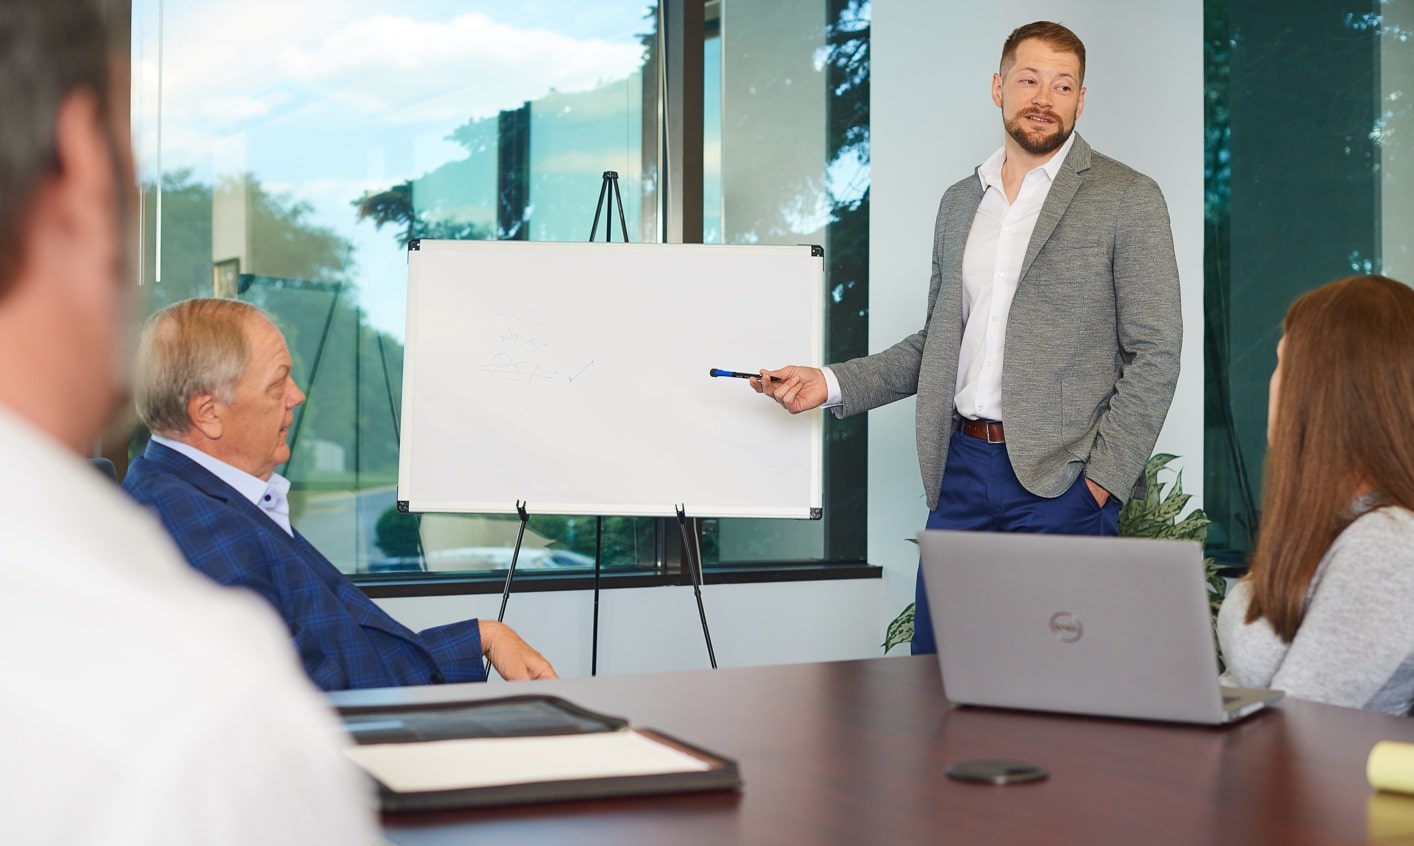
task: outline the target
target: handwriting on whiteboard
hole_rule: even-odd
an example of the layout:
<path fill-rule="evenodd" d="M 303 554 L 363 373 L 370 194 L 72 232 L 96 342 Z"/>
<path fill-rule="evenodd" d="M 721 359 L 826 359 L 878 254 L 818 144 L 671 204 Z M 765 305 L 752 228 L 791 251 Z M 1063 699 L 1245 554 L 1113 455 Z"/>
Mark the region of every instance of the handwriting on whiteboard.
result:
<path fill-rule="evenodd" d="M 492 359 L 481 366 L 482 372 L 502 377 L 509 381 L 532 383 L 538 381 L 552 381 L 558 376 L 558 372 L 544 368 L 539 362 L 523 359 L 518 359 L 506 353 L 497 353 Z"/>
<path fill-rule="evenodd" d="M 563 369 L 573 371 L 572 375 L 562 375 L 561 366 L 565 362 L 557 362 L 553 355 L 553 345 L 548 337 L 553 318 L 543 307 L 502 304 L 496 311 L 498 327 L 494 346 L 496 351 L 479 366 L 483 373 L 512 383 L 539 384 L 564 379 L 573 384 L 594 363 L 592 359 L 578 368 L 572 365 Z"/>

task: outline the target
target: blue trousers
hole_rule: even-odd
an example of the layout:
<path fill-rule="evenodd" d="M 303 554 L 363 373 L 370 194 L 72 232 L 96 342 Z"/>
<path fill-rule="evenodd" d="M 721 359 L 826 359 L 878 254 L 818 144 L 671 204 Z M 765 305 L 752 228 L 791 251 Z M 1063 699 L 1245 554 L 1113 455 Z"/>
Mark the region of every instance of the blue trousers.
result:
<path fill-rule="evenodd" d="M 926 528 L 931 529 L 1117 536 L 1120 502 L 1112 496 L 1101 508 L 1087 487 L 1083 473 L 1065 493 L 1055 498 L 1040 497 L 1026 490 L 1015 476 L 1004 444 L 992 444 L 956 431 L 952 435 L 938 506 L 928 516 Z M 916 587 L 915 626 L 911 649 L 913 654 L 936 653 L 936 642 L 920 567 Z"/>

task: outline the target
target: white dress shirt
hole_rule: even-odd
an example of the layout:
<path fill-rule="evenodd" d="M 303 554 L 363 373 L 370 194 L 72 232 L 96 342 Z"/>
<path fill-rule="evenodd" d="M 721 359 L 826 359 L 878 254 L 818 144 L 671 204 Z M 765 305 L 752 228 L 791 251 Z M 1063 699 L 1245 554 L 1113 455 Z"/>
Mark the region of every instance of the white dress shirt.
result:
<path fill-rule="evenodd" d="M 1040 211 L 1054 179 L 1075 141 L 1073 133 L 1049 160 L 1026 174 L 1015 203 L 1008 203 L 1001 179 L 1006 147 L 998 148 L 976 171 L 985 193 L 972 222 L 963 257 L 963 318 L 965 325 L 960 351 L 954 405 L 963 418 L 1002 420 L 1001 390 L 1006 328 L 1010 306 L 1018 284 L 1022 264 Z M 824 408 L 843 404 L 838 378 L 829 368 L 822 368 L 828 391 Z"/>
<path fill-rule="evenodd" d="M 289 513 L 288 494 L 290 487 L 289 480 L 277 473 L 272 473 L 270 480 L 262 480 L 187 444 L 153 433 L 152 440 L 193 460 L 232 487 L 246 499 L 266 513 L 288 535 L 293 536 Z"/>
<path fill-rule="evenodd" d="M 1008 315 L 1026 253 L 1038 217 L 1055 177 L 1075 140 L 1073 134 L 1046 163 L 1026 173 L 1014 203 L 1008 202 L 1002 182 L 1005 146 L 993 153 L 976 171 L 985 192 L 970 229 L 963 256 L 963 312 L 964 328 L 960 349 L 954 405 L 963 418 L 1002 420 L 1002 379 Z"/>
<path fill-rule="evenodd" d="M 84 844 L 91 846 L 248 846 L 252 844 L 363 844 L 379 842 L 368 786 L 340 751 L 346 739 L 297 661 L 284 626 L 263 601 L 245 592 L 219 587 L 188 566 L 154 516 L 130 501 L 112 481 L 0 407 L 0 460 L 15 484 L 0 486 L 0 577 L 6 588 L 0 595 L 0 750 L 0 785 L 5 793 L 5 841 L 33 846 Z"/>

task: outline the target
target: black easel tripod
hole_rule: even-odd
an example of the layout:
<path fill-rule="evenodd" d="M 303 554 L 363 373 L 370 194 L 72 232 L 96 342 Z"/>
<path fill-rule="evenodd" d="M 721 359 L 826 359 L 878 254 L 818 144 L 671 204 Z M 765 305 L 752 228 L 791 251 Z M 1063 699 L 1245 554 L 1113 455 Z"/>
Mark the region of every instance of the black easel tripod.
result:
<path fill-rule="evenodd" d="M 701 592 L 703 578 L 701 562 L 700 537 L 695 519 L 691 521 L 692 529 L 689 533 L 689 521 L 683 505 L 676 505 L 675 509 L 683 542 L 682 560 L 692 577 L 695 596 L 711 667 L 716 670 L 717 666 Z M 609 215 L 606 221 L 606 243 L 612 241 L 612 222 L 614 207 L 617 202 L 623 242 L 628 243 L 625 214 L 615 171 L 604 171 L 589 242 L 594 241 L 607 197 Z M 603 517 L 596 519 L 594 570 L 594 586 L 591 675 L 597 675 L 597 650 L 602 562 Z M 520 526 L 510 565 L 503 588 L 502 599 L 498 620 L 503 621 L 510 589 L 529 516 L 525 503 L 518 500 L 516 505 Z"/>
<path fill-rule="evenodd" d="M 599 195 L 589 241 L 594 242 L 601 213 L 604 208 L 606 197 L 608 198 L 608 217 L 606 221 L 606 243 L 612 241 L 612 221 L 615 203 L 617 202 L 621 229 L 622 241 L 628 242 L 627 233 L 623 204 L 618 185 L 618 175 L 616 171 L 604 171 L 602 177 L 601 190 Z"/>

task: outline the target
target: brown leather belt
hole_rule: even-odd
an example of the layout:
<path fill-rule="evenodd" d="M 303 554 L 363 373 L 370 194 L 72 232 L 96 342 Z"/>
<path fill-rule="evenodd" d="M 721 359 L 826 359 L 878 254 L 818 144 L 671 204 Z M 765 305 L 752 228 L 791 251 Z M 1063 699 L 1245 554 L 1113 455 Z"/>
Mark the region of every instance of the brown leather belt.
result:
<path fill-rule="evenodd" d="M 959 430 L 966 435 L 991 443 L 1005 443 L 1003 423 L 998 421 L 982 421 L 963 418 L 958 423 Z"/>

